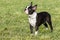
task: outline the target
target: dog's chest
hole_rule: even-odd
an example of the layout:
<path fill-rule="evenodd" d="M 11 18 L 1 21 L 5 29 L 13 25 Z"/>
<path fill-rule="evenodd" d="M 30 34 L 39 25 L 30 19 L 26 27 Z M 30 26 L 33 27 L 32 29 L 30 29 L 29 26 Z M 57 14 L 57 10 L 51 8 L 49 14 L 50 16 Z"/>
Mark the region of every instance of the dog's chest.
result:
<path fill-rule="evenodd" d="M 29 15 L 29 22 L 34 28 L 36 25 L 36 18 L 37 14 L 35 13 L 31 15 Z"/>

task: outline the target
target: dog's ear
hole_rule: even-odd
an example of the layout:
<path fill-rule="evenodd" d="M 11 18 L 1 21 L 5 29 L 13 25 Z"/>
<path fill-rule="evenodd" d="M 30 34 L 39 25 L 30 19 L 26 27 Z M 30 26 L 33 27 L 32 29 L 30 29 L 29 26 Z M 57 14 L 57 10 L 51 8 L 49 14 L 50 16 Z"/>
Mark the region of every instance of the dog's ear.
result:
<path fill-rule="evenodd" d="M 35 10 L 37 9 L 37 5 L 34 5 L 32 9 Z"/>
<path fill-rule="evenodd" d="M 32 2 L 31 1 L 30 6 L 32 6 Z"/>

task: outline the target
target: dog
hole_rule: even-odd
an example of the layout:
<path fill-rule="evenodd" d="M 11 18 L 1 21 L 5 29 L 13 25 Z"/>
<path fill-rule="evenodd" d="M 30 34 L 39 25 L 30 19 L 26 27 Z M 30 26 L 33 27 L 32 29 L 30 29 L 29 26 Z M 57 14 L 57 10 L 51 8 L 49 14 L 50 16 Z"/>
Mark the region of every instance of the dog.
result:
<path fill-rule="evenodd" d="M 28 15 L 29 19 L 28 17 L 29 21 L 31 34 L 33 34 L 33 28 L 35 28 L 35 35 L 37 35 L 39 27 L 39 26 L 43 24 L 46 28 L 47 30 L 48 28 L 47 22 L 49 25 L 52 33 L 53 29 L 51 19 L 51 15 L 47 12 L 43 12 L 45 11 L 37 13 L 36 11 L 37 7 L 37 5 L 34 5 L 33 7 L 32 3 L 32 1 L 29 6 L 26 7 L 24 11 L 26 11 L 24 12 Z"/>

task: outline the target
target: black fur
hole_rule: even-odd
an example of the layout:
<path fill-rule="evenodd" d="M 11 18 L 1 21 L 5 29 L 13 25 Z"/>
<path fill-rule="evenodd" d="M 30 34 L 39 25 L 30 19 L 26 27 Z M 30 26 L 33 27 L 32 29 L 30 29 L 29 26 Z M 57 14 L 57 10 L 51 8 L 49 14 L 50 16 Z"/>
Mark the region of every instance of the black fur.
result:
<path fill-rule="evenodd" d="M 38 21 L 36 23 L 35 30 L 38 31 L 40 25 L 42 24 L 46 27 L 48 28 L 47 22 L 49 25 L 52 33 L 53 29 L 51 19 L 51 17 L 49 13 L 47 12 L 39 12 L 41 13 L 37 13 L 36 21 Z M 33 26 L 30 25 L 31 33 L 33 33 Z"/>
<path fill-rule="evenodd" d="M 37 13 L 36 20 L 35 31 L 38 31 L 40 25 L 43 24 L 47 29 L 48 27 L 47 22 L 49 25 L 52 33 L 53 29 L 51 19 L 51 15 L 47 12 L 39 12 L 41 13 Z M 37 5 L 32 6 L 32 2 L 30 7 L 28 7 L 28 15 L 32 15 L 34 13 L 32 12 L 36 12 L 34 11 L 37 9 L 33 10 L 34 7 L 37 8 Z M 32 34 L 33 32 L 33 27 L 30 23 L 30 28 Z"/>
<path fill-rule="evenodd" d="M 47 27 L 48 27 L 46 23 L 46 22 L 50 25 L 51 31 L 53 30 L 52 26 L 51 17 L 49 13 L 47 12 L 41 12 L 37 14 L 37 19 L 36 26 L 38 27 L 42 24 L 43 24 Z M 37 28 L 37 30 L 38 30 L 38 29 Z"/>

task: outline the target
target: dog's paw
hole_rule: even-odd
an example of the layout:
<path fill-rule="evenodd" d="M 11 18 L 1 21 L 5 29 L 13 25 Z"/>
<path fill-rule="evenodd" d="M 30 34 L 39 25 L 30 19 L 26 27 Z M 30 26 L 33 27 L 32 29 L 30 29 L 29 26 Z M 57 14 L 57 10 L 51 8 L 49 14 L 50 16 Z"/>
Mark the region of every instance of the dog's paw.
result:
<path fill-rule="evenodd" d="M 35 33 L 35 37 L 38 33 L 38 32 L 37 30 Z"/>
<path fill-rule="evenodd" d="M 45 29 L 48 30 L 48 28 Z"/>

